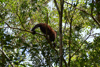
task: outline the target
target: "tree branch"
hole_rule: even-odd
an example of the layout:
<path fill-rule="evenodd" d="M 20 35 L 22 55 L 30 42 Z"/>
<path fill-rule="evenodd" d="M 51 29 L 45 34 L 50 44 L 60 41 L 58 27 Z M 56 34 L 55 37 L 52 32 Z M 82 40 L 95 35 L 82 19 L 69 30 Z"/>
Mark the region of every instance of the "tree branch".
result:
<path fill-rule="evenodd" d="M 99 27 L 100 27 L 100 23 L 94 18 L 92 14 L 90 14 L 86 11 L 82 9 L 75 7 L 75 9 L 77 9 L 83 12 L 92 17 L 92 19 L 96 22 Z M 64 2 L 74 7 L 74 5 L 72 5 L 72 4 L 65 1 Z"/>
<path fill-rule="evenodd" d="M 68 66 L 65 59 L 63 57 L 63 59 L 65 66 L 65 67 L 69 67 Z"/>
<path fill-rule="evenodd" d="M 73 57 L 79 50 L 82 46 L 85 41 L 91 36 L 91 32 L 92 30 L 91 28 L 90 33 L 86 39 L 84 40 L 80 46 L 71 57 Z"/>
<path fill-rule="evenodd" d="M 9 27 L 0 27 L 0 29 L 5 28 L 17 29 L 18 30 L 27 32 L 31 33 L 33 32 L 28 30 L 17 28 L 12 27 L 7 23 L 5 21 L 5 24 Z M 39 33 L 35 33 L 43 36 L 46 36 L 44 35 Z"/>
<path fill-rule="evenodd" d="M 63 8 L 64 4 L 64 0 L 60 0 L 60 10 L 61 8 L 59 15 L 59 40 L 60 46 L 59 50 L 60 54 L 59 52 L 60 60 L 60 64 L 59 62 L 60 67 L 62 67 L 63 55 L 63 51 L 62 38 L 62 24 L 63 12 L 64 6 Z"/>
<path fill-rule="evenodd" d="M 63 34 L 65 32 L 66 26 L 68 22 L 67 23 L 68 19 L 67 13 L 68 12 L 64 11 L 65 15 L 65 19 L 66 19 L 64 28 L 63 29 Z"/>
<path fill-rule="evenodd" d="M 10 60 L 10 59 L 2 49 L 0 47 L 0 50 L 5 56 L 8 61 L 12 67 L 15 67 Z"/>
<path fill-rule="evenodd" d="M 98 21 L 99 20 L 97 20 L 92 16 L 94 15 L 90 15 L 92 18 L 99 26 L 100 28 L 100 25 Z"/>
<path fill-rule="evenodd" d="M 23 24 L 19 15 L 18 16 L 18 12 L 16 12 L 16 14 L 18 17 L 20 21 L 21 25 L 24 29 L 26 29 Z"/>
<path fill-rule="evenodd" d="M 9 27 L 0 27 L 0 29 L 5 28 L 17 29 L 18 30 L 27 32 L 32 33 L 32 31 L 24 30 L 19 28 Z M 35 33 L 42 36 L 46 36 L 44 35 L 39 33 Z"/>
<path fill-rule="evenodd" d="M 57 4 L 57 2 L 58 1 L 54 0 L 54 2 L 59 14 L 60 14 L 60 12 L 59 8 Z"/>

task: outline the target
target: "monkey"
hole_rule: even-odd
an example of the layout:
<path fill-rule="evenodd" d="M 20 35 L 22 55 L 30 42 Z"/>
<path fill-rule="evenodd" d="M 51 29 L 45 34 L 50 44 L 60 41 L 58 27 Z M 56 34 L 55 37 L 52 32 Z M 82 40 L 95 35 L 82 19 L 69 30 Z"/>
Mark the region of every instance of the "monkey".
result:
<path fill-rule="evenodd" d="M 39 27 L 42 33 L 49 36 L 48 39 L 52 42 L 56 41 L 55 40 L 56 36 L 57 36 L 57 32 L 52 29 L 48 24 L 44 23 L 38 23 L 40 24 L 36 24 L 32 29 L 33 30 L 31 30 L 33 35 L 37 33 L 36 32 L 35 29 Z M 53 43 L 54 48 L 56 45 L 57 44 Z"/>

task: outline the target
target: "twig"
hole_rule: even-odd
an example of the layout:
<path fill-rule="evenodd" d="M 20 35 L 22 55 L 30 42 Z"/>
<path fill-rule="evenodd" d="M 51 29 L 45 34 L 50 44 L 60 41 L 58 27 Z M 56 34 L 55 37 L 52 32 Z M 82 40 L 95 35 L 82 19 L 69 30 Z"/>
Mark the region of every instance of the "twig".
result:
<path fill-rule="evenodd" d="M 70 33 L 69 38 L 69 59 L 68 66 L 70 67 L 71 55 L 70 50 L 71 52 L 70 47 L 71 47 L 71 43 L 72 33 L 72 20 L 73 16 L 72 14 L 70 25 L 70 30 L 69 35 Z"/>
<path fill-rule="evenodd" d="M 82 9 L 75 7 L 74 6 L 74 5 L 65 1 L 64 2 L 66 3 L 74 7 L 74 8 L 84 12 L 89 15 L 90 15 L 88 12 Z"/>
<path fill-rule="evenodd" d="M 60 14 L 60 12 L 59 8 L 57 4 L 57 2 L 58 1 L 54 0 L 54 2 L 59 14 Z"/>
<path fill-rule="evenodd" d="M 21 19 L 18 13 L 18 4 L 17 2 L 16 13 L 16 14 L 18 17 L 22 27 L 26 30 L 26 29 L 23 24 Z"/>
<path fill-rule="evenodd" d="M 79 50 L 82 46 L 83 44 L 91 35 L 92 28 L 91 28 L 89 36 L 84 40 L 80 46 L 71 57 L 73 57 Z"/>
<path fill-rule="evenodd" d="M 90 15 L 92 18 L 99 26 L 100 28 L 100 25 L 98 21 L 99 20 L 97 20 L 92 16 L 94 15 Z"/>
<path fill-rule="evenodd" d="M 2 49 L 0 47 L 0 50 L 5 56 L 8 61 L 12 67 L 14 67 L 14 66 L 10 60 L 10 59 Z"/>
<path fill-rule="evenodd" d="M 9 27 L 3 27 L 1 28 L 0 26 L 0 29 L 5 28 L 17 29 L 18 30 L 27 32 L 32 33 L 32 31 L 24 30 L 19 28 Z M 46 36 L 44 35 L 39 33 L 35 33 L 40 35 L 42 36 Z"/>
<path fill-rule="evenodd" d="M 26 30 L 26 29 L 23 24 L 19 15 L 18 16 L 18 12 L 16 12 L 16 14 L 18 17 L 20 21 L 22 27 Z"/>
<path fill-rule="evenodd" d="M 65 15 L 65 19 L 66 19 L 64 28 L 63 29 L 63 34 L 65 32 L 66 26 L 68 19 L 68 17 L 66 11 L 64 11 Z"/>
<path fill-rule="evenodd" d="M 77 9 L 87 14 L 88 16 L 89 14 L 92 18 L 98 25 L 100 28 L 100 23 L 94 18 L 92 14 L 90 14 L 86 11 L 82 9 L 75 7 L 75 9 Z M 73 6 L 74 7 L 74 5 L 72 5 L 72 4 L 65 1 L 64 2 L 66 3 Z"/>
<path fill-rule="evenodd" d="M 68 66 L 65 59 L 63 57 L 63 59 L 65 66 L 66 67 Z"/>
<path fill-rule="evenodd" d="M 18 28 L 10 27 L 0 27 L 1 28 L 8 28 L 15 29 L 28 32 L 31 33 L 33 32 L 31 31 L 30 31 Z"/>
<path fill-rule="evenodd" d="M 58 56 L 58 51 L 54 48 L 56 47 L 51 46 L 53 45 L 47 36 L 39 33 L 35 33 L 43 36 L 45 36 L 45 37 L 49 43 L 51 48 L 53 48 L 56 52 Z M 32 33 L 32 31 L 24 30 L 26 29 L 23 30 L 23 29 L 11 27 L 8 23 L 4 22 L 6 23 L 8 27 L 2 27 L 4 28 L 8 28 L 15 29 L 19 30 L 24 31 L 31 33 Z"/>
<path fill-rule="evenodd" d="M 5 24 L 9 27 L 11 26 L 9 24 L 5 22 Z"/>
<path fill-rule="evenodd" d="M 89 35 L 83 42 L 81 45 L 75 52 L 71 57 L 73 57 L 79 50 L 81 48 L 83 44 L 91 35 Z"/>

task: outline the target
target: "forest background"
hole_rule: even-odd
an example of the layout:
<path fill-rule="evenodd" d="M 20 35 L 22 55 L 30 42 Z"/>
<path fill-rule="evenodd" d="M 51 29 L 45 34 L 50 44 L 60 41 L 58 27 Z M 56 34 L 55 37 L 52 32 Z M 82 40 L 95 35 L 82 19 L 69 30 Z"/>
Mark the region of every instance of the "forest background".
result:
<path fill-rule="evenodd" d="M 0 0 L 0 67 L 100 67 L 100 1 L 98 0 Z M 30 30 L 31 30 L 33 26 L 34 26 L 39 23 L 46 23 L 52 27 L 56 32 L 57 30 L 57 37 L 55 41 L 57 46 L 54 48 L 51 47 L 52 44 L 48 43 L 48 41 L 41 32 L 39 28 L 35 31 L 39 33 L 35 35 L 32 35 Z"/>

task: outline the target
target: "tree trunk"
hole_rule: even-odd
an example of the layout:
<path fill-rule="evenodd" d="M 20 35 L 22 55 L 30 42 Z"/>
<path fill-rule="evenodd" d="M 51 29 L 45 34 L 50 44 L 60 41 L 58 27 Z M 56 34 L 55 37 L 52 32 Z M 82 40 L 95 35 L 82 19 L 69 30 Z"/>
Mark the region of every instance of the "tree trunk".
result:
<path fill-rule="evenodd" d="M 100 8 L 98 8 L 100 5 L 100 0 L 96 0 L 96 5 L 97 5 L 96 9 L 97 13 L 97 19 L 99 22 L 100 24 Z"/>
<path fill-rule="evenodd" d="M 63 12 L 63 8 L 64 0 L 60 0 L 60 7 L 61 9 L 59 15 L 59 32 L 60 40 L 59 38 L 60 42 L 59 40 L 60 44 L 60 50 L 59 48 L 60 56 L 60 64 L 59 62 L 60 66 L 61 67 L 62 67 L 63 55 L 63 51 L 62 46 L 63 48 L 62 43 L 62 22 Z"/>
<path fill-rule="evenodd" d="M 60 10 L 59 8 L 56 0 L 54 0 L 55 5 L 59 14 L 59 36 L 60 40 L 59 38 L 60 47 L 59 50 L 60 54 L 59 52 L 60 60 L 60 64 L 59 62 L 60 67 L 62 67 L 63 55 L 63 51 L 62 46 L 63 48 L 62 41 L 62 23 L 63 11 L 64 0 L 60 0 Z"/>

